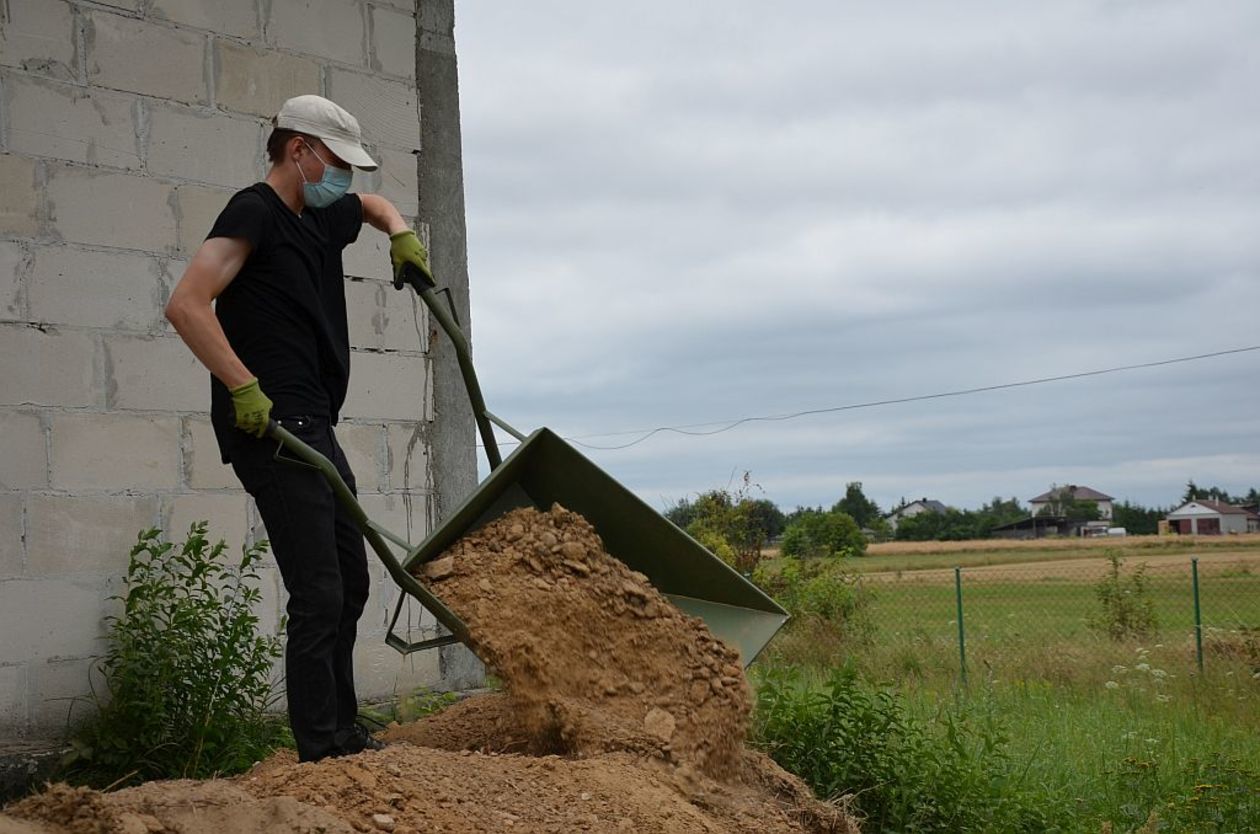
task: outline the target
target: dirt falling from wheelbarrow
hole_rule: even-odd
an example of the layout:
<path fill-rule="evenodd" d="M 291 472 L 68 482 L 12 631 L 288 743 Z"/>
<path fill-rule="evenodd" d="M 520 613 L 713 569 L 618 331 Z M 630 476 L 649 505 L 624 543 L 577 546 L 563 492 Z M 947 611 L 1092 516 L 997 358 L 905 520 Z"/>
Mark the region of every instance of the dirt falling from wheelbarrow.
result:
<path fill-rule="evenodd" d="M 423 568 L 419 576 L 468 626 L 474 648 L 503 681 L 527 731 L 528 753 L 576 755 L 621 751 L 652 755 L 720 778 L 732 774 L 740 763 L 750 709 L 750 694 L 737 651 L 716 638 L 701 620 L 684 614 L 656 590 L 644 576 L 608 554 L 595 530 L 582 516 L 557 505 L 545 513 L 531 508 L 514 510 L 464 538 Z"/>

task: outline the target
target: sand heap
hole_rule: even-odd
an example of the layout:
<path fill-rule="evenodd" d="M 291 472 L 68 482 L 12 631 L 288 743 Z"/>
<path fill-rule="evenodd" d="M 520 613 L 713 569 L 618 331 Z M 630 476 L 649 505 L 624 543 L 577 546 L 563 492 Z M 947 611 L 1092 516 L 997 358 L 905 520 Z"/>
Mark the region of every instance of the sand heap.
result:
<path fill-rule="evenodd" d="M 467 625 L 476 651 L 502 679 L 529 732 L 529 752 L 571 755 L 613 751 L 647 752 L 719 777 L 730 773 L 739 763 L 750 707 L 750 693 L 737 652 L 713 636 L 703 621 L 680 612 L 650 584 L 646 577 L 607 554 L 595 530 L 582 516 L 557 506 L 544 513 L 531 508 L 514 510 L 466 537 L 424 568 L 422 578 Z"/>
<path fill-rule="evenodd" d="M 305 834 L 471 832 L 746 832 L 750 834 L 856 834 L 857 828 L 841 810 L 815 800 L 804 784 L 743 744 L 750 708 L 749 689 L 736 652 L 716 639 L 702 622 L 677 610 L 640 575 L 606 553 L 594 529 L 577 514 L 556 506 L 547 512 L 515 510 L 459 542 L 423 570 L 423 579 L 468 624 L 478 654 L 502 677 L 508 691 L 466 700 L 420 722 L 388 729 L 386 750 L 298 765 L 292 751 L 281 751 L 237 780 L 156 782 L 109 794 L 59 786 L 11 806 L 0 817 L 0 834 Z"/>

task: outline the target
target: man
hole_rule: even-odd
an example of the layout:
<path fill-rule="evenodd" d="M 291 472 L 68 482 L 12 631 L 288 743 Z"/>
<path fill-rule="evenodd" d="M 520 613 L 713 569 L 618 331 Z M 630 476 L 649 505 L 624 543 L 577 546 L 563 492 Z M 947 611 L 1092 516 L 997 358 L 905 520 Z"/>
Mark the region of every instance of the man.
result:
<path fill-rule="evenodd" d="M 332 460 L 352 490 L 356 482 L 333 432 L 347 389 L 350 359 L 341 250 L 356 239 L 363 222 L 389 235 L 395 271 L 410 263 L 429 275 L 426 251 L 392 204 L 377 195 L 347 193 L 354 167 L 371 171 L 378 166 L 363 148 L 358 121 L 341 107 L 319 96 L 307 95 L 287 100 L 274 120 L 266 148 L 271 164 L 265 179 L 233 195 L 172 293 L 165 314 L 192 351 L 211 373 L 211 417 L 222 457 L 257 503 L 289 596 L 285 664 L 290 721 L 302 762 L 380 746 L 356 721 L 357 705 L 353 676 L 353 650 L 357 624 L 369 593 L 364 539 L 319 472 L 274 460 L 275 442 L 262 439 L 271 418 Z"/>

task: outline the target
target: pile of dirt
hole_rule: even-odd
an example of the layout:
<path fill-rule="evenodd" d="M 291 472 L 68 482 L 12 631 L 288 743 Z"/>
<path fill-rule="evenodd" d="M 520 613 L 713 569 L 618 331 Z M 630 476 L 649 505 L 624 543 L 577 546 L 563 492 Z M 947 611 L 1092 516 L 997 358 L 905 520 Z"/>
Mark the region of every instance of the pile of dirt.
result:
<path fill-rule="evenodd" d="M 746 753 L 738 779 L 720 783 L 693 770 L 621 752 L 579 759 L 436 750 L 399 742 L 383 750 L 299 765 L 290 751 L 282 751 L 237 780 L 153 782 L 108 794 L 59 784 L 0 813 L 0 834 L 349 834 L 356 832 L 427 834 L 431 832 L 510 831 L 561 834 L 574 831 L 763 834 L 856 834 L 857 830 L 839 810 L 811 799 L 807 789 L 758 754 Z"/>
<path fill-rule="evenodd" d="M 679 612 L 643 577 L 607 554 L 596 532 L 582 517 L 557 506 L 548 511 L 516 510 L 466 537 L 425 568 L 421 577 L 468 624 L 477 653 L 502 677 L 508 691 L 468 699 L 420 722 L 386 729 L 386 749 L 299 765 L 291 751 L 281 751 L 234 780 L 154 782 L 109 794 L 59 785 L 9 807 L 0 816 L 0 834 L 316 834 L 500 831 L 551 832 L 744 832 L 758 834 L 857 834 L 857 827 L 842 809 L 817 801 L 804 784 L 744 745 L 751 697 L 737 653 L 714 637 L 703 622 Z"/>
<path fill-rule="evenodd" d="M 520 716 L 529 752 L 585 755 L 612 751 L 651 754 L 722 778 L 739 766 L 751 701 L 738 652 L 714 637 L 702 620 L 685 615 L 657 591 L 644 576 L 609 555 L 596 531 L 582 516 L 556 505 L 546 513 L 530 508 L 514 510 L 461 540 L 425 567 L 419 576 L 467 624 L 475 651 L 501 676 Z"/>
<path fill-rule="evenodd" d="M 63 784 L 50 786 L 45 792 L 10 805 L 0 817 L 0 834 L 228 834 L 271 834 L 353 834 L 355 827 L 342 818 L 287 796 L 257 798 L 233 783 L 220 780 L 201 781 L 183 780 L 151 783 L 114 793 L 102 793 L 85 788 L 72 788 Z"/>

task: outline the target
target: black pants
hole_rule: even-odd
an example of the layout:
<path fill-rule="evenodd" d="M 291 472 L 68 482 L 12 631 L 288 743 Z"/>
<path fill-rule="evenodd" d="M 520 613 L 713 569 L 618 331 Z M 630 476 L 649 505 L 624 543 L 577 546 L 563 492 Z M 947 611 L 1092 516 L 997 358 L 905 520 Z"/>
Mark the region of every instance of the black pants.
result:
<path fill-rule="evenodd" d="M 240 434 L 229 454 L 234 471 L 257 505 L 289 596 L 287 608 L 286 685 L 290 721 L 301 761 L 317 760 L 337 751 L 336 733 L 353 725 L 358 710 L 353 677 L 353 652 L 357 624 L 369 594 L 369 581 L 363 537 L 321 473 L 308 467 L 274 460 L 277 443 Z M 287 430 L 332 460 L 349 487 L 355 489 L 354 476 L 326 418 L 295 417 L 278 420 Z"/>

